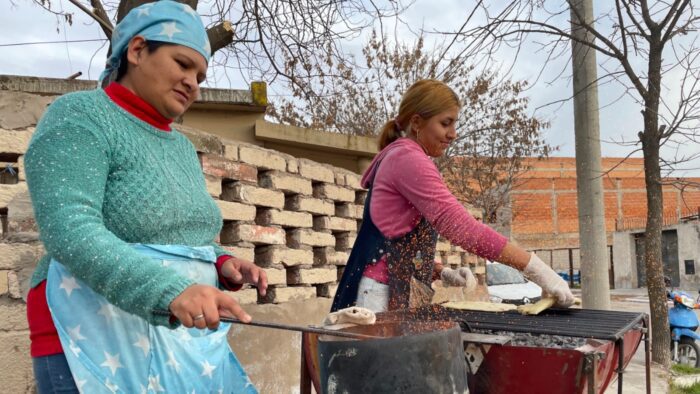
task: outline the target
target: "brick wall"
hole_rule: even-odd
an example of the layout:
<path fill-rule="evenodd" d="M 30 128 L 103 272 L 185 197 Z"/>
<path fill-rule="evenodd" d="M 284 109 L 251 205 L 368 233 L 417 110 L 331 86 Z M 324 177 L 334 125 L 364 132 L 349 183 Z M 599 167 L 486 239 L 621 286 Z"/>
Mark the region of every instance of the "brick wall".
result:
<path fill-rule="evenodd" d="M 511 226 L 512 236 L 524 246 L 531 249 L 549 249 L 578 247 L 578 216 L 575 162 L 573 158 L 551 158 L 543 161 L 532 160 L 529 164 L 534 167 L 524 175 L 524 181 L 511 192 L 512 218 Z M 643 226 L 647 211 L 646 194 L 642 159 L 631 158 L 619 165 L 620 158 L 603 158 L 603 168 L 608 169 L 615 167 L 603 180 L 606 230 L 609 236 L 609 244 L 612 243 L 611 234 L 616 228 L 616 222 L 621 221 L 633 222 Z M 668 185 L 663 187 L 664 216 L 677 218 L 692 213 L 697 213 L 700 206 L 700 188 L 689 187 L 683 190 Z M 685 180 L 698 182 L 700 179 L 685 178 Z"/>
<path fill-rule="evenodd" d="M 235 254 L 255 262 L 268 272 L 272 288 L 268 297 L 258 300 L 253 289 L 245 289 L 234 294 L 242 303 L 259 302 L 283 302 L 295 299 L 321 296 L 332 297 L 332 285 L 336 282 L 356 234 L 362 207 L 361 203 L 366 192 L 359 187 L 359 175 L 350 172 L 241 143 L 225 142 L 190 128 L 182 128 L 198 150 L 209 193 L 217 200 L 224 220 L 219 242 Z M 0 153 L 5 171 L 0 186 L 0 211 L 2 215 L 2 241 L 0 245 L 0 294 L 19 301 L 27 286 L 20 286 L 21 279 L 26 279 L 42 249 L 38 241 L 37 230 L 27 206 L 28 196 L 22 165 L 22 158 L 33 132 L 32 126 L 16 130 L 0 129 Z"/>
<path fill-rule="evenodd" d="M 242 303 L 282 303 L 294 300 L 333 296 L 360 226 L 366 191 L 360 187 L 360 175 L 349 171 L 240 142 L 224 141 L 190 128 L 182 129 L 194 143 L 199 153 L 210 194 L 217 200 L 224 217 L 224 223 L 219 242 L 238 255 L 253 261 L 266 270 L 270 279 L 270 289 L 265 297 L 256 297 L 256 289 L 244 289 L 232 295 Z M 458 265 L 476 263 L 466 252 L 445 242 L 440 242 L 439 257 L 445 264 Z"/>
<path fill-rule="evenodd" d="M 328 299 L 333 297 L 341 274 L 360 225 L 366 193 L 360 186 L 360 176 L 347 170 L 302 159 L 245 143 L 228 141 L 188 127 L 180 126 L 180 130 L 191 140 L 197 149 L 209 193 L 217 202 L 223 217 L 223 227 L 219 239 L 221 244 L 237 256 L 253 261 L 267 272 L 270 286 L 266 297 L 259 297 L 255 289 L 248 287 L 230 294 L 242 304 L 283 304 L 319 298 Z M 38 259 L 43 253 L 32 211 L 24 175 L 23 158 L 37 121 L 50 99 L 43 96 L 14 92 L 0 91 L 0 306 L 0 348 L 11 352 L 0 357 L 0 381 L 8 382 L 12 392 L 32 391 L 33 383 L 28 347 L 29 343 L 24 296 L 28 290 L 29 278 Z M 439 259 L 449 265 L 476 264 L 476 260 L 461 249 L 441 240 L 438 246 Z M 484 272 L 481 265 L 475 272 Z"/>

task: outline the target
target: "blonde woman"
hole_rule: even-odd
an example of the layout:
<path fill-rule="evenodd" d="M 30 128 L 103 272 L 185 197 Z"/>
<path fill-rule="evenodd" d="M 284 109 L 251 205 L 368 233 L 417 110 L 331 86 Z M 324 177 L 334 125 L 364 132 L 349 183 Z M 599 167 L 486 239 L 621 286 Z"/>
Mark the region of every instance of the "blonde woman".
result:
<path fill-rule="evenodd" d="M 332 312 L 355 304 L 378 312 L 405 308 L 429 302 L 431 280 L 439 278 L 449 286 L 466 286 L 475 279 L 467 267 L 454 270 L 434 263 L 436 241 L 439 234 L 470 252 L 490 260 L 502 262 L 520 270 L 529 278 L 542 287 L 544 292 L 556 298 L 558 306 L 570 306 L 574 298 L 566 282 L 536 256 L 515 245 L 486 225 L 474 219 L 449 191 L 431 158 L 440 157 L 456 137 L 456 125 L 461 104 L 454 91 L 442 82 L 434 80 L 420 80 L 412 85 L 403 96 L 397 116 L 384 124 L 379 139 L 379 152 L 362 178 L 362 186 L 369 189 L 365 204 L 363 221 L 334 299 Z"/>

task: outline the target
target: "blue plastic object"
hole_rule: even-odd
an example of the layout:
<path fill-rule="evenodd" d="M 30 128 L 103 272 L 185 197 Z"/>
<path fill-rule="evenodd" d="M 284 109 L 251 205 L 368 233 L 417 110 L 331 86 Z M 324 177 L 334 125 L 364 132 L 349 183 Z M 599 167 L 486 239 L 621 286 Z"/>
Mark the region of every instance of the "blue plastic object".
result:
<path fill-rule="evenodd" d="M 563 278 L 566 282 L 570 282 L 570 276 L 568 271 L 557 271 L 558 275 Z M 574 271 L 573 279 L 573 283 L 578 284 L 580 284 L 581 280 L 580 272 L 581 271 L 578 270 Z"/>
<path fill-rule="evenodd" d="M 668 315 L 671 332 L 672 341 L 679 341 L 684 336 L 685 336 L 695 339 L 700 339 L 700 335 L 695 332 L 700 324 L 697 316 L 693 309 L 694 303 L 692 296 L 687 293 L 678 291 L 670 291 L 667 296 L 674 302 L 673 307 L 669 309 Z M 677 297 L 687 297 L 686 300 L 692 302 L 693 306 L 686 305 L 685 303 L 679 301 Z"/>

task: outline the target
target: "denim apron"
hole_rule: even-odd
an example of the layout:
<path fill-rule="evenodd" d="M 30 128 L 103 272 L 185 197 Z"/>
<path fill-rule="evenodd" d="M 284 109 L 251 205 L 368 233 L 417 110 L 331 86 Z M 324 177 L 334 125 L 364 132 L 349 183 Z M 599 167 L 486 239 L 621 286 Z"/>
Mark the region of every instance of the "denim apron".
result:
<path fill-rule="evenodd" d="M 92 393 L 258 393 L 228 345 L 227 338 L 230 323 L 221 323 L 218 330 L 179 327 L 175 329 L 151 325 L 141 318 L 119 309 L 74 276 L 58 261 L 52 260 L 49 267 L 46 293 L 48 305 L 75 382 L 81 392 Z M 217 286 L 216 257 L 213 247 L 191 247 L 175 245 L 153 245 L 133 244 L 134 248 L 144 255 L 159 261 L 161 265 L 201 284 Z"/>
<path fill-rule="evenodd" d="M 332 305 L 331 312 L 346 308 L 354 305 L 357 298 L 359 283 L 367 264 L 377 263 L 382 256 L 386 256 L 388 268 L 389 285 L 389 297 L 388 310 L 405 309 L 409 307 L 409 301 L 412 280 L 418 281 L 429 289 L 431 284 L 435 252 L 438 234 L 423 216 L 415 228 L 403 236 L 391 239 L 385 237 L 372 221 L 370 207 L 375 170 L 370 181 L 370 185 L 363 212 L 363 220 L 341 279 Z"/>

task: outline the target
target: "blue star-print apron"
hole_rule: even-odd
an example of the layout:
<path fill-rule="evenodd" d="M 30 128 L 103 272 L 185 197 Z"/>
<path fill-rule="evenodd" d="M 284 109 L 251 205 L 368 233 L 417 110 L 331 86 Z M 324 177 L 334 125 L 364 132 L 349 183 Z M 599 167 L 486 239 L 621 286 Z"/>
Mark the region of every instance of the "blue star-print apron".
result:
<path fill-rule="evenodd" d="M 227 339 L 230 323 L 222 323 L 217 331 L 180 326 L 176 329 L 151 325 L 141 318 L 119 309 L 74 276 L 58 261 L 52 260 L 49 268 L 46 293 L 48 305 L 75 382 L 81 393 L 258 393 L 228 345 Z M 212 247 L 192 247 L 173 245 L 150 245 L 134 244 L 134 248 L 143 254 L 159 261 L 163 265 L 202 284 L 217 285 L 216 256 Z"/>

